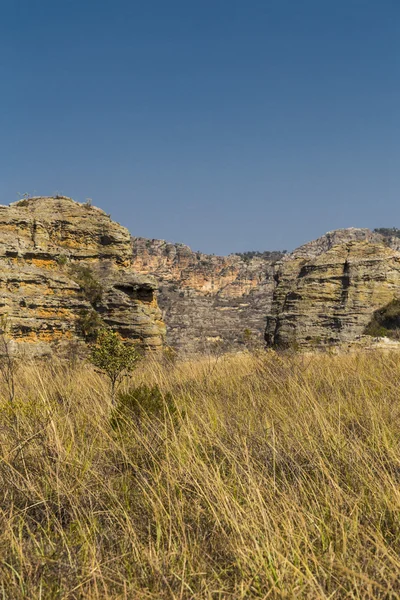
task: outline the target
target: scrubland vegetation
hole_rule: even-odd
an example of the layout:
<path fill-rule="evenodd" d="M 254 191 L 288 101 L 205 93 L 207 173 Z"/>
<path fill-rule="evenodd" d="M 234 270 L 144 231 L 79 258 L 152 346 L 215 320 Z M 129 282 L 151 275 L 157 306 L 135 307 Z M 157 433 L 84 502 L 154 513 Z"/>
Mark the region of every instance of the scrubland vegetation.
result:
<path fill-rule="evenodd" d="M 116 406 L 111 406 L 108 382 L 88 364 L 26 364 L 20 368 L 13 402 L 4 387 L 0 404 L 0 599 L 119 599 L 370 598 L 400 599 L 400 358 L 397 354 L 323 355 L 281 355 L 269 352 L 205 358 L 185 363 L 154 359 L 142 360 L 130 379 L 124 381 Z"/>
<path fill-rule="evenodd" d="M 393 227 L 391 228 L 376 228 L 375 227 L 374 232 L 378 233 L 384 236 L 389 238 L 391 237 L 395 237 L 400 238 L 400 229 L 396 228 L 397 227 Z"/>
<path fill-rule="evenodd" d="M 400 339 L 400 300 L 394 298 L 390 303 L 374 312 L 374 313 L 370 322 L 365 329 L 365 334 L 375 337 L 388 337 L 396 340 Z"/>

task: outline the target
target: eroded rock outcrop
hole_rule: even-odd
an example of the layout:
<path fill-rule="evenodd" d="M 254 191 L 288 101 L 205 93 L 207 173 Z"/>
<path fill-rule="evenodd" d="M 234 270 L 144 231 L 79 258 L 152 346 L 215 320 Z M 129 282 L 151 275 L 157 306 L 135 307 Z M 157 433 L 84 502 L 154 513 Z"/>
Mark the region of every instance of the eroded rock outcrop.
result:
<path fill-rule="evenodd" d="M 157 283 L 154 278 L 136 273 L 133 266 L 130 234 L 125 228 L 112 221 L 105 212 L 97 208 L 75 202 L 65 197 L 41 197 L 22 200 L 7 206 L 0 206 L 0 315 L 6 316 L 9 332 L 19 349 L 27 350 L 31 354 L 46 354 L 54 349 L 83 339 L 78 320 L 94 310 L 101 318 L 128 339 L 136 340 L 149 347 L 159 347 L 163 342 L 165 330 L 156 298 Z M 78 265 L 86 267 L 101 284 L 102 293 L 95 306 L 87 298 L 72 270 Z"/>
<path fill-rule="evenodd" d="M 282 260 L 277 268 L 276 279 L 277 285 L 273 295 L 272 308 L 267 318 L 266 339 L 268 345 L 300 347 L 342 343 L 353 341 L 361 336 L 375 311 L 400 295 L 400 256 L 397 239 L 387 239 L 367 229 L 337 230 L 296 250 Z"/>
<path fill-rule="evenodd" d="M 212 256 L 193 251 L 182 244 L 171 244 L 161 240 L 132 238 L 134 268 L 140 273 L 154 275 L 159 283 L 159 301 L 167 327 L 167 338 L 170 345 L 186 352 L 196 352 L 215 347 L 230 350 L 263 343 L 264 333 L 268 346 L 310 346 L 347 343 L 361 336 L 373 312 L 399 294 L 397 273 L 400 241 L 397 237 L 385 237 L 368 229 L 349 228 L 333 231 L 298 248 L 289 254 L 282 254 L 280 258 L 230 256 L 226 257 Z"/>
<path fill-rule="evenodd" d="M 136 237 L 132 239 L 134 269 L 141 273 L 154 275 L 159 282 L 159 301 L 167 327 L 167 338 L 170 345 L 183 351 L 191 353 L 217 347 L 223 349 L 243 348 L 245 344 L 263 344 L 266 314 L 270 309 L 274 287 L 274 266 L 276 259 L 273 254 L 270 258 L 257 256 L 248 258 L 235 255 L 225 257 L 209 255 L 193 251 L 185 245 L 168 243 L 162 240 L 152 240 Z"/>
<path fill-rule="evenodd" d="M 126 229 L 113 221 L 102 210 L 62 197 L 50 198 L 40 197 L 20 201 L 9 206 L 0 206 L 0 317 L 6 315 L 10 334 L 19 349 L 27 349 L 30 355 L 45 354 L 73 343 L 82 343 L 94 314 L 120 332 L 122 336 L 153 348 L 161 347 L 165 338 L 165 320 L 169 345 L 190 353 L 215 348 L 232 350 L 263 343 L 267 315 L 266 341 L 269 345 L 280 346 L 294 345 L 302 347 L 353 342 L 362 335 L 374 311 L 400 296 L 400 242 L 398 238 L 384 237 L 367 229 L 350 229 L 334 231 L 297 249 L 289 255 L 237 256 L 219 257 L 196 252 L 184 245 L 131 237 Z M 101 285 L 102 295 L 94 301 L 86 292 L 76 270 L 87 269 Z"/>

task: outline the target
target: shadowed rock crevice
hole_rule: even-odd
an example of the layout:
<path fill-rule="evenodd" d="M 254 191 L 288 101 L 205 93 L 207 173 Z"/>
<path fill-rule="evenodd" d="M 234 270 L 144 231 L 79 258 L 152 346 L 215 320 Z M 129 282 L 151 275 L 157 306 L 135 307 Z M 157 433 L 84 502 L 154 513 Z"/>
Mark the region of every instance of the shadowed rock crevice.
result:
<path fill-rule="evenodd" d="M 347 257 L 343 265 L 343 273 L 341 279 L 341 284 L 342 288 L 341 293 L 341 304 L 344 305 L 347 303 L 349 295 L 350 281 L 350 265 L 348 260 Z"/>
<path fill-rule="evenodd" d="M 151 303 L 155 301 L 155 290 L 151 288 L 144 285 L 140 286 L 136 286 L 128 283 L 126 284 L 119 284 L 114 286 L 115 289 L 127 295 L 130 299 L 134 299 L 146 303 Z"/>

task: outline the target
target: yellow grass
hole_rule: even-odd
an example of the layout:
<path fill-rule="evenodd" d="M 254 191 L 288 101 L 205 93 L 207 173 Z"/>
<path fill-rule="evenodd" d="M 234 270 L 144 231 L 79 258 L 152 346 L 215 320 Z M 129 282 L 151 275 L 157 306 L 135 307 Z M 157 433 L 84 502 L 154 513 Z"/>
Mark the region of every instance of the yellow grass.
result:
<path fill-rule="evenodd" d="M 317 599 L 400 598 L 400 356 L 387 354 L 369 354 L 334 356 L 282 356 L 272 353 L 211 358 L 171 366 L 152 361 L 141 364 L 130 384 L 157 383 L 164 392 L 170 391 L 184 413 L 175 424 L 167 413 L 163 420 L 148 419 L 140 424 L 127 423 L 119 432 L 111 427 L 107 383 L 88 366 L 26 365 L 18 373 L 17 398 L 11 406 L 3 389 L 0 405 L 0 599 L 191 599 L 298 598 Z"/>

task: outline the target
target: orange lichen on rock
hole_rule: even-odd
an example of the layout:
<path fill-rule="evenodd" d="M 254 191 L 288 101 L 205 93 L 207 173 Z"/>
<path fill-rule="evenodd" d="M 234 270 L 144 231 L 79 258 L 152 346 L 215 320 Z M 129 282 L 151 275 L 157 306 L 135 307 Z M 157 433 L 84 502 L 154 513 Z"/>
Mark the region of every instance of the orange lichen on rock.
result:
<path fill-rule="evenodd" d="M 33 258 L 27 261 L 27 262 L 39 268 L 50 269 L 56 269 L 58 266 L 56 260 L 50 259 L 43 259 Z"/>
<path fill-rule="evenodd" d="M 49 350 L 65 340 L 85 341 L 76 322 L 95 311 L 105 323 L 122 332 L 127 339 L 143 338 L 144 345 L 158 347 L 163 341 L 165 329 L 155 295 L 156 283 L 152 278 L 137 274 L 132 264 L 131 238 L 129 232 L 99 209 L 78 203 L 66 197 L 41 197 L 22 200 L 0 210 L 0 308 L 8 314 L 10 336 L 21 342 L 27 341 L 35 354 L 35 344 L 41 345 L 40 354 L 45 346 Z"/>
<path fill-rule="evenodd" d="M 255 340 L 262 344 L 265 326 L 265 316 L 271 304 L 274 287 L 274 262 L 280 256 L 266 257 L 253 257 L 248 259 L 235 255 L 224 257 L 195 252 L 185 245 L 168 243 L 162 240 L 147 240 L 143 238 L 132 238 L 134 266 L 140 273 L 153 275 L 159 280 L 160 290 L 158 301 L 163 310 L 168 327 L 167 337 L 170 345 L 190 353 L 203 351 L 205 342 L 218 339 L 227 349 L 243 349 L 243 332 L 249 330 Z"/>

